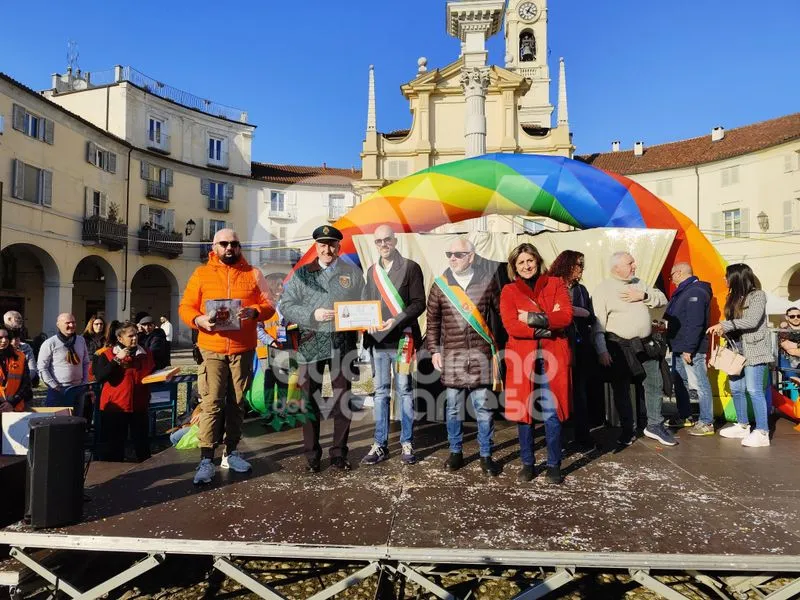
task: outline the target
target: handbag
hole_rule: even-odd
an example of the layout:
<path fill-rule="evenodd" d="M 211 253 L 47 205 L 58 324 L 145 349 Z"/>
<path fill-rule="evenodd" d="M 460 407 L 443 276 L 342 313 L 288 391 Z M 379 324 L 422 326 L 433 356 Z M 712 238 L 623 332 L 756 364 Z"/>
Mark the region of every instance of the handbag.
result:
<path fill-rule="evenodd" d="M 732 341 L 727 336 L 723 336 L 727 341 L 728 345 L 724 346 L 719 345 L 719 336 L 712 334 L 709 365 L 729 375 L 740 375 L 745 365 L 746 359 L 736 348 Z"/>

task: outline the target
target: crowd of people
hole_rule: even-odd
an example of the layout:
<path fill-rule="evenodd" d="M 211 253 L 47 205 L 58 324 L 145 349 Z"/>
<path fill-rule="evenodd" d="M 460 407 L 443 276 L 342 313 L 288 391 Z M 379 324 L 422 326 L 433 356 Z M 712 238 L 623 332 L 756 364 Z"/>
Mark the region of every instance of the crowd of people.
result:
<path fill-rule="evenodd" d="M 209 483 L 215 475 L 215 448 L 224 446 L 220 467 L 246 473 L 252 467 L 238 449 L 257 344 L 267 348 L 266 393 L 286 397 L 289 371 L 295 369 L 306 418 L 303 422 L 303 449 L 309 473 L 321 471 L 320 420 L 333 418 L 330 466 L 349 471 L 350 387 L 358 376 L 359 332 L 336 327 L 336 302 L 380 302 L 381 320 L 365 328 L 361 345 L 370 352 L 374 384 L 374 437 L 362 464 L 374 465 L 390 458 L 389 425 L 393 389 L 399 400 L 400 461 L 415 464 L 414 427 L 422 397 L 412 375 L 418 358 L 427 355 L 443 390 L 433 414 L 444 414 L 449 450 L 443 468 L 454 472 L 463 467 L 463 423 L 467 412 L 476 420 L 481 470 L 493 477 L 503 469 L 493 458 L 495 411 L 517 424 L 521 464 L 517 478 L 524 483 L 535 478 L 534 421 L 544 422 L 547 480 L 561 483 L 562 424 L 570 419 L 579 452 L 594 451 L 590 414 L 603 400 L 601 381 L 609 382 L 621 426 L 617 446 L 620 451 L 643 435 L 669 448 L 679 443 L 669 426 L 687 427 L 691 436 L 715 436 L 712 389 L 708 377 L 709 339 L 722 338 L 746 359 L 742 371 L 728 377 L 738 420 L 717 432 L 748 447 L 770 446 L 767 366 L 775 360 L 766 311 L 766 297 L 746 264 L 729 265 L 725 273 L 728 289 L 722 321 L 711 323 L 712 288 L 694 275 L 690 264 L 681 262 L 671 266 L 672 297 L 638 279 L 636 258 L 626 251 L 613 253 L 605 279 L 590 292 L 581 282 L 586 260 L 581 252 L 566 249 L 548 266 L 533 243 L 517 245 L 503 265 L 479 257 L 466 237 L 454 240 L 445 253 L 449 265 L 427 292 L 421 265 L 398 252 L 398 239 L 390 225 L 379 226 L 372 234 L 379 259 L 364 272 L 339 256 L 343 234 L 326 224 L 313 231 L 316 258 L 284 279 L 283 273 L 265 276 L 243 258 L 237 233 L 227 228 L 216 233 L 208 263 L 194 270 L 179 306 L 180 318 L 197 332 L 199 406 L 190 420 L 199 426 L 200 461 L 194 475 L 195 484 Z M 67 389 L 93 380 L 103 384 L 99 400 L 102 457 L 121 461 L 129 433 L 138 459 L 148 458 L 148 390 L 141 380 L 154 370 L 169 366 L 172 325 L 162 316 L 160 328 L 152 317 L 143 313 L 133 322 L 107 324 L 100 315 L 88 319 L 83 335 L 77 335 L 74 315 L 59 314 L 56 335 L 44 341 L 35 360 L 31 348 L 20 340 L 21 315 L 7 312 L 0 333 L 0 410 L 24 410 L 32 398 L 32 382 L 39 377 L 47 387 L 46 405 L 63 406 Z M 800 364 L 800 308 L 789 308 L 780 347 L 793 368 Z M 225 298 L 237 302 L 236 327 L 222 326 L 205 302 Z M 674 387 L 679 416 L 665 423 L 662 402 Z M 325 369 L 329 371 L 333 396 L 322 396 Z M 699 419 L 691 413 L 690 395 L 699 399 Z M 663 309 L 664 321 L 654 321 L 650 309 Z M 755 427 L 748 421 L 748 395 L 753 408 Z M 424 339 L 418 321 L 424 315 L 427 323 Z M 639 398 L 644 415 L 634 409 Z"/>
<path fill-rule="evenodd" d="M 521 462 L 518 479 L 526 482 L 536 477 L 533 436 L 534 420 L 544 421 L 548 481 L 562 482 L 562 423 L 571 419 L 579 451 L 594 451 L 589 414 L 603 399 L 596 377 L 609 383 L 622 427 L 617 449 L 624 449 L 642 435 L 669 447 L 679 443 L 668 425 L 686 426 L 691 436 L 714 436 L 712 393 L 708 377 L 709 337 L 718 336 L 747 359 L 743 371 L 729 378 L 738 421 L 719 430 L 721 437 L 738 439 L 746 447 L 769 446 L 765 368 L 773 360 L 764 297 L 748 265 L 732 264 L 726 271 L 728 290 L 722 321 L 710 322 L 713 297 L 710 285 L 696 278 L 689 263 L 674 264 L 670 275 L 675 289 L 670 297 L 636 277 L 636 258 L 624 251 L 612 254 L 606 278 L 590 293 L 581 283 L 586 258 L 572 249 L 561 253 L 548 268 L 535 246 L 524 242 L 510 253 L 504 274 L 495 263 L 478 256 L 471 241 L 459 237 L 445 252 L 449 267 L 435 279 L 427 294 L 421 266 L 398 251 L 396 233 L 386 224 L 372 234 L 379 258 L 365 273 L 339 255 L 343 234 L 327 224 L 313 231 L 316 259 L 298 268 L 282 285 L 280 275 L 267 282 L 259 270 L 246 264 L 236 232 L 222 229 L 214 238 L 210 263 L 195 270 L 179 308 L 182 320 L 199 331 L 198 344 L 204 361 L 201 366 L 200 461 L 193 480 L 198 484 L 210 482 L 215 473 L 214 447 L 224 445 L 221 467 L 247 472 L 252 467 L 237 450 L 257 339 L 272 351 L 291 351 L 303 397 L 302 409 L 313 416 L 303 423 L 303 447 L 309 473 L 321 471 L 320 419 L 330 417 L 334 421 L 329 463 L 337 470 L 351 470 L 348 454 L 351 383 L 358 375 L 358 332 L 336 328 L 336 302 L 379 301 L 382 320 L 364 330 L 362 344 L 370 352 L 374 382 L 374 440 L 362 463 L 370 466 L 389 459 L 389 424 L 392 389 L 399 399 L 400 461 L 415 464 L 414 425 L 422 395 L 411 377 L 416 358 L 426 352 L 444 390 L 441 399 L 450 451 L 443 468 L 453 472 L 463 467 L 463 425 L 466 411 L 476 420 L 481 470 L 496 477 L 503 468 L 493 459 L 494 415 L 501 407 L 507 420 L 517 423 Z M 227 296 L 241 301 L 240 330 L 219 332 L 203 308 L 205 300 Z M 669 424 L 663 419 L 662 400 L 675 384 L 680 415 Z M 785 341 L 781 347 L 800 361 L 800 308 L 790 315 L 798 330 L 798 341 Z M 277 381 L 285 386 L 288 366 L 271 369 L 270 392 Z M 643 400 L 644 420 L 638 424 L 631 389 Z M 323 373 L 329 370 L 332 397 L 322 395 Z M 699 420 L 691 414 L 690 393 L 698 396 Z M 754 406 L 755 428 L 748 423 L 747 394 Z M 664 321 L 654 321 L 650 309 L 663 309 Z M 426 316 L 426 336 L 422 337 L 418 320 Z"/>

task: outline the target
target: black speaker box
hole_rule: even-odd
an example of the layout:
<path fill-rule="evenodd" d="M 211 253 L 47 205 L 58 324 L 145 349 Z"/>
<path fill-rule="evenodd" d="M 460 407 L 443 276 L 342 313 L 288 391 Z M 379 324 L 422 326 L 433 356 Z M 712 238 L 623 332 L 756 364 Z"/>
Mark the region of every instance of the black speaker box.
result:
<path fill-rule="evenodd" d="M 83 513 L 84 443 L 86 420 L 78 417 L 64 416 L 34 418 L 30 420 L 30 431 L 28 453 L 28 473 L 26 489 L 26 502 L 25 521 L 35 528 L 48 528 L 70 525 L 80 521 Z"/>

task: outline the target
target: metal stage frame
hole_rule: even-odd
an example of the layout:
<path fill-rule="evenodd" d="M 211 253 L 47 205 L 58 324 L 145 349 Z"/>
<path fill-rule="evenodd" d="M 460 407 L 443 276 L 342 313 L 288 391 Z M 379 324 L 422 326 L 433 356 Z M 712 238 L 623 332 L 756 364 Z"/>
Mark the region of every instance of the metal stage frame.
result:
<path fill-rule="evenodd" d="M 622 573 L 664 598 L 678 600 L 687 596 L 657 579 L 660 574 L 689 575 L 715 597 L 741 600 L 755 589 L 759 598 L 783 600 L 800 596 L 800 507 L 793 508 L 800 493 L 800 433 L 781 421 L 770 449 L 749 450 L 718 437 L 694 439 L 679 434 L 681 445 L 672 450 L 642 439 L 619 455 L 603 450 L 589 456 L 567 451 L 565 485 L 553 488 L 538 478 L 530 484 L 516 484 L 515 427 L 499 424 L 495 442 L 506 472 L 495 480 L 482 477 L 475 460 L 457 474 L 444 474 L 440 465 L 448 452 L 438 425 L 421 426 L 417 437 L 428 440 L 430 449 L 420 464 L 404 468 L 397 459 L 348 473 L 303 474 L 298 431 L 246 437 L 244 451 L 255 459 L 256 473 L 250 478 L 218 472 L 218 484 L 199 490 L 188 484 L 197 454 L 168 450 L 87 490 L 94 498 L 83 523 L 59 529 L 34 531 L 17 524 L 0 530 L 0 544 L 10 545 L 13 559 L 49 583 L 50 588 L 82 600 L 97 599 L 161 565 L 171 555 L 210 556 L 214 568 L 263 599 L 282 599 L 281 592 L 247 571 L 244 559 L 341 563 L 354 572 L 310 596 L 312 600 L 327 599 L 371 577 L 379 577 L 378 598 L 391 598 L 403 582 L 413 583 L 439 599 L 457 598 L 440 583 L 442 574 L 454 569 L 522 568 L 541 572 L 514 600 L 540 599 L 575 580 L 577 575 L 590 571 Z M 140 559 L 89 589 L 81 589 L 33 551 L 41 549 L 59 552 L 125 553 Z M 688 527 L 708 528 L 708 538 L 663 540 L 658 519 L 688 518 L 697 517 Z M 210 516 L 199 513 L 200 507 L 219 502 L 241 505 L 241 535 L 230 535 L 217 521 L 232 518 L 233 512 Z M 365 454 L 371 441 L 372 423 L 353 426 L 351 454 L 354 463 Z M 467 511 L 481 505 L 483 512 L 474 523 L 463 510 L 451 517 L 440 509 L 442 498 L 456 498 Z M 356 525 L 331 524 L 330 518 L 356 499 L 349 513 Z M 562 550 L 564 531 L 581 532 L 572 550 Z M 769 594 L 760 587 L 778 577 L 787 582 Z M 614 430 L 595 432 L 606 450 Z M 654 522 L 652 539 L 642 539 L 643 523 Z M 519 536 L 496 537 L 506 522 Z M 465 452 L 474 451 L 474 432 L 469 431 Z M 163 514 L 175 515 L 172 522 L 153 523 Z M 140 493 L 140 504 L 123 498 Z M 299 515 L 296 522 L 276 515 Z M 117 511 L 111 506 L 113 497 L 121 501 Z M 715 468 L 734 464 L 715 476 Z M 565 501 L 572 511 L 558 512 Z M 265 521 L 247 521 L 254 513 Z M 778 512 L 786 521 L 775 525 Z M 532 510 L 544 511 L 536 521 Z M 323 423 L 324 441 L 330 424 Z M 420 513 L 408 515 L 408 505 Z"/>

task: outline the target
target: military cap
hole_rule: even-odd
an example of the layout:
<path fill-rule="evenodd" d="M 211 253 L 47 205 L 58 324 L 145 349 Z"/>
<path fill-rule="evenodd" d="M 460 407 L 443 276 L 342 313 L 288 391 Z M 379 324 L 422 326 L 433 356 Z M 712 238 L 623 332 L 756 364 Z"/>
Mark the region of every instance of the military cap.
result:
<path fill-rule="evenodd" d="M 315 241 L 341 241 L 343 237 L 342 233 L 335 227 L 328 225 L 318 226 L 313 232 L 312 236 Z"/>

